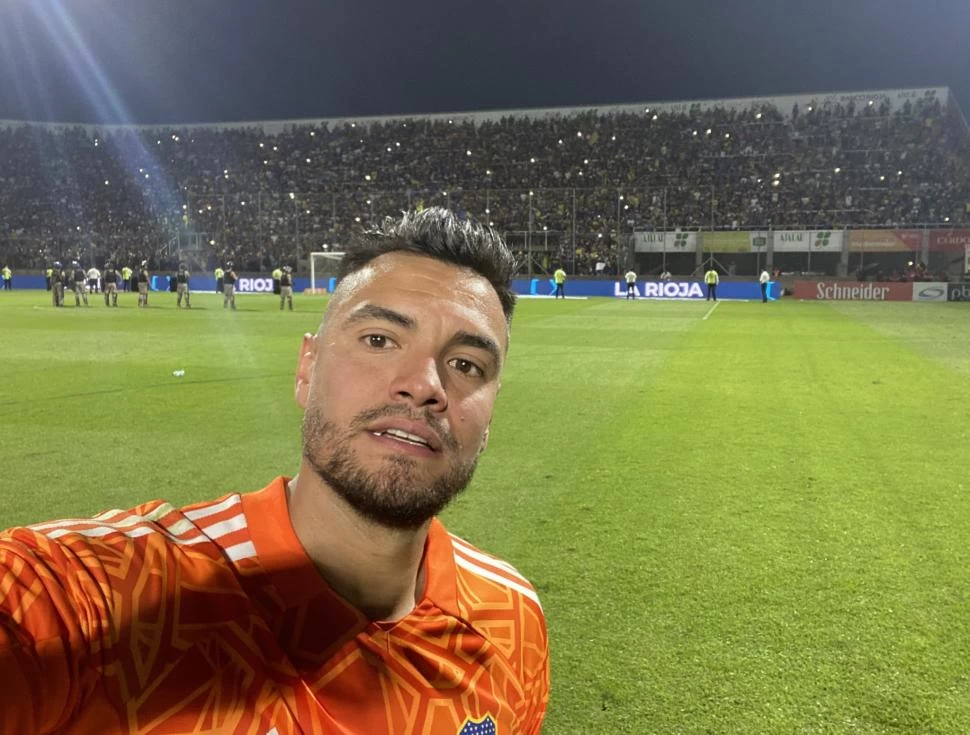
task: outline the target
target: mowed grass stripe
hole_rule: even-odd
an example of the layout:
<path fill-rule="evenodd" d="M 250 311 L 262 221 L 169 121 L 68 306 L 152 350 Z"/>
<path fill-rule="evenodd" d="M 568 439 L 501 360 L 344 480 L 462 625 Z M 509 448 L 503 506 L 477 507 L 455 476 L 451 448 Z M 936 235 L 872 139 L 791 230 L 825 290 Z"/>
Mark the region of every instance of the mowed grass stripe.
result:
<path fill-rule="evenodd" d="M 590 564 L 599 566 L 600 589 L 575 624 L 610 638 L 610 665 L 590 676 L 585 697 L 576 691 L 556 713 L 566 722 L 585 717 L 597 732 L 966 732 L 970 717 L 964 668 L 970 640 L 965 621 L 967 508 L 947 458 L 961 451 L 958 439 L 940 438 L 920 396 L 950 376 L 945 370 L 823 306 L 790 304 L 766 313 L 759 304 L 724 304 L 671 362 L 633 411 L 655 418 L 632 426 L 617 451 L 632 457 L 656 447 L 646 467 L 627 484 L 603 486 L 589 510 L 601 532 L 586 539 Z M 562 666 L 570 671 L 595 654 L 592 644 Z M 910 399 L 896 400 L 896 394 L 910 390 Z"/>
<path fill-rule="evenodd" d="M 942 303 L 899 303 L 835 302 L 830 306 L 846 317 L 870 326 L 879 334 L 904 342 L 920 354 L 949 367 L 959 373 L 957 384 L 970 374 L 970 352 L 967 348 L 966 340 L 970 313 L 970 304 L 958 302 Z M 932 397 L 938 408 L 949 399 L 949 395 Z"/>
<path fill-rule="evenodd" d="M 614 583 L 630 561 L 606 538 L 620 531 L 629 544 L 638 522 L 624 505 L 623 494 L 642 491 L 639 481 L 648 449 L 625 452 L 619 438 L 651 416 L 630 410 L 667 370 L 693 330 L 699 328 L 706 307 L 689 303 L 635 303 L 595 301 L 573 315 L 552 311 L 548 320 L 535 319 L 513 327 L 513 350 L 495 422 L 494 440 L 473 488 L 448 514 L 448 521 L 462 533 L 513 560 L 536 583 L 546 608 L 553 641 L 570 641 L 553 647 L 554 697 L 546 732 L 597 732 L 603 697 L 612 698 L 614 688 L 598 679 L 618 663 L 612 622 L 631 614 L 629 589 L 614 590 Z M 607 708 L 608 730 L 617 727 L 620 710 Z M 625 665 L 626 675 L 640 677 L 640 670 Z M 512 497 L 500 490 L 513 487 Z"/>

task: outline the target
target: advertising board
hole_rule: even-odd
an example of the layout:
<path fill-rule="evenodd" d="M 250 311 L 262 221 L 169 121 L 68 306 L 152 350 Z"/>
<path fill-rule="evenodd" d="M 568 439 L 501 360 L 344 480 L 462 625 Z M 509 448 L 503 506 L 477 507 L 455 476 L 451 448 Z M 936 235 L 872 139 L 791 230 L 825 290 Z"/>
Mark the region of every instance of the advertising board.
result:
<path fill-rule="evenodd" d="M 798 299 L 813 300 L 855 300 L 878 301 L 911 301 L 913 297 L 912 283 L 890 283 L 868 282 L 838 281 L 795 281 L 794 297 Z"/>

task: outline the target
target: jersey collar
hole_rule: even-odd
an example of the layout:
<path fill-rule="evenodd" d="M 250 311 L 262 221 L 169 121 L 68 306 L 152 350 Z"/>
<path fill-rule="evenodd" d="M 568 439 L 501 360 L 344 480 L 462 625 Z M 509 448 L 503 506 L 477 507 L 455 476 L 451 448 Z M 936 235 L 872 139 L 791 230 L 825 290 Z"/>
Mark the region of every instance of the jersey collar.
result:
<path fill-rule="evenodd" d="M 336 598 L 342 605 L 350 607 L 325 581 L 297 538 L 289 518 L 286 487 L 291 478 L 280 476 L 260 491 L 242 495 L 242 501 L 245 514 L 260 565 L 280 594 L 286 607 L 295 607 L 321 595 Z M 417 608 L 429 602 L 450 616 L 460 617 L 457 599 L 456 571 L 451 536 L 440 521 L 435 517 L 429 526 L 423 561 L 425 585 Z"/>

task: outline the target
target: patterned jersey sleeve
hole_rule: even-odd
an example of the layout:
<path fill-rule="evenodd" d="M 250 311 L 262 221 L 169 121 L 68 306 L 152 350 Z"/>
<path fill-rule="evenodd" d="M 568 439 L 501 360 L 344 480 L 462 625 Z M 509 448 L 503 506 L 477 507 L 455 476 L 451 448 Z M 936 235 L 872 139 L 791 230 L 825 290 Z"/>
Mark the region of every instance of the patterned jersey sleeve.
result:
<path fill-rule="evenodd" d="M 49 733 L 63 727 L 85 696 L 98 682 L 91 660 L 104 645 L 103 637 L 107 628 L 107 605 L 98 582 L 97 567 L 64 546 L 26 528 L 0 534 L 0 683 L 0 733 Z"/>
<path fill-rule="evenodd" d="M 41 733 L 55 731 L 72 722 L 94 695 L 104 696 L 104 675 L 111 674 L 113 681 L 133 681 L 159 676 L 169 661 L 158 644 L 145 645 L 144 627 L 150 632 L 149 641 L 162 640 L 173 609 L 195 610 L 180 593 L 181 583 L 202 590 L 210 590 L 228 569 L 219 563 L 219 555 L 201 529 L 168 503 L 155 500 L 127 511 L 112 510 L 90 519 L 70 519 L 50 522 L 0 533 L 0 683 L 0 732 Z M 118 730 L 117 719 L 101 721 L 97 717 L 117 717 L 105 710 L 86 723 L 104 732 Z"/>
<path fill-rule="evenodd" d="M 516 673 L 522 689 L 522 706 L 519 719 L 522 732 L 527 735 L 540 734 L 548 704 L 550 685 L 548 632 L 542 607 L 534 586 L 507 562 L 483 552 L 457 536 L 451 536 L 458 579 L 459 598 L 470 622 L 503 653 Z"/>

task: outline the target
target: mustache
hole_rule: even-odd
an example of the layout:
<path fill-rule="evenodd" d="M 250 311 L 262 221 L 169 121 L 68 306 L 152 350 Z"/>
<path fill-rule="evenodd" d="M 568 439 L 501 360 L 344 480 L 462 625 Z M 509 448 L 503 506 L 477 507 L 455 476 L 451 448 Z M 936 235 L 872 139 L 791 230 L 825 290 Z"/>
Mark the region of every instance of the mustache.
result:
<path fill-rule="evenodd" d="M 351 430 L 363 430 L 369 424 L 379 419 L 390 417 L 400 417 L 418 423 L 425 423 L 436 433 L 445 447 L 452 450 L 458 450 L 458 443 L 442 420 L 427 409 L 419 413 L 415 413 L 404 406 L 385 406 L 371 409 L 360 412 L 351 423 Z"/>

